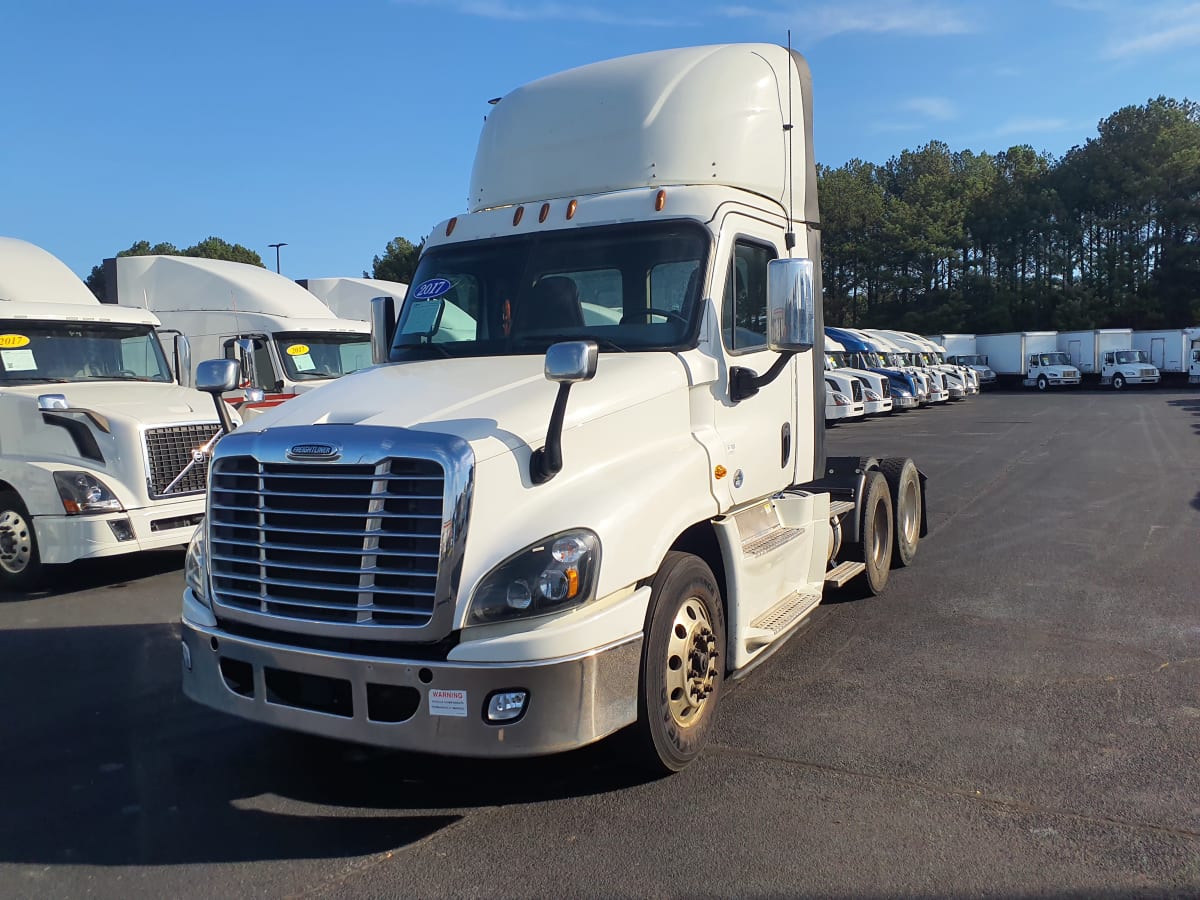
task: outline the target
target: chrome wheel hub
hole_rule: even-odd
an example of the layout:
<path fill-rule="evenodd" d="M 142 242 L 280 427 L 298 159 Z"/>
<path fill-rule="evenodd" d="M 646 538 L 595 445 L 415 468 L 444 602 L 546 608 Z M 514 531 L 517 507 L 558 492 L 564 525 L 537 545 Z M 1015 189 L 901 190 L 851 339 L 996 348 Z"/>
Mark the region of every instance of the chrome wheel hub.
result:
<path fill-rule="evenodd" d="M 703 605 L 697 598 L 689 598 L 680 607 L 673 622 L 666 660 L 666 682 L 669 708 L 675 723 L 686 727 L 698 721 L 708 700 L 715 688 L 719 671 L 719 654 L 716 635 Z"/>
<path fill-rule="evenodd" d="M 32 540 L 29 527 L 23 517 L 13 510 L 4 510 L 0 515 L 0 568 L 11 574 L 20 574 L 28 565 L 32 555 Z"/>

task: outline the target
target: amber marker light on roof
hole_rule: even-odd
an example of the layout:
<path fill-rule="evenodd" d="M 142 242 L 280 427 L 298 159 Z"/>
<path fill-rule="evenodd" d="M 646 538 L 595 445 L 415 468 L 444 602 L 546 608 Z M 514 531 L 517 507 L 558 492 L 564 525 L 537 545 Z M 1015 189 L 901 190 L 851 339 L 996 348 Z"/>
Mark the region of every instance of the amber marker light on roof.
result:
<path fill-rule="evenodd" d="M 520 222 L 523 216 L 523 206 L 518 206 L 515 211 L 513 217 L 513 226 L 517 226 Z"/>
<path fill-rule="evenodd" d="M 571 220 L 574 216 L 577 208 L 578 200 L 572 199 L 567 206 L 566 219 Z"/>
<path fill-rule="evenodd" d="M 451 235 L 457 223 L 457 217 L 452 217 L 447 223 L 445 231 L 445 234 L 447 237 Z"/>
<path fill-rule="evenodd" d="M 541 207 L 538 219 L 539 223 L 544 223 L 549 215 L 550 209 L 550 203 L 543 203 Z"/>
<path fill-rule="evenodd" d="M 655 201 L 655 211 L 661 211 L 665 208 L 666 194 L 665 190 L 660 189 L 657 193 Z"/>

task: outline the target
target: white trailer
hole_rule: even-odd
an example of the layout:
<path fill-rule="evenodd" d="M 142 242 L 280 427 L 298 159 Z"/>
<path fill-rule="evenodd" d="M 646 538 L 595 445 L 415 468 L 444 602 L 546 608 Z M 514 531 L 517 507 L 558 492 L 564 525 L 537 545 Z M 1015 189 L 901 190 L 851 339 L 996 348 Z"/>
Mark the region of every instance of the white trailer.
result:
<path fill-rule="evenodd" d="M 44 566 L 186 544 L 203 516 L 207 460 L 202 451 L 220 431 L 212 399 L 186 386 L 189 354 L 186 340 L 175 339 L 171 352 L 184 383 L 177 383 L 155 330 L 159 322 L 150 312 L 102 305 L 66 265 L 44 250 L 20 239 L 0 237 L 0 596 L 35 587 L 45 574 Z"/>
<path fill-rule="evenodd" d="M 952 364 L 965 366 L 973 370 L 978 378 L 980 387 L 994 386 L 997 379 L 996 372 L 990 367 L 987 356 L 977 352 L 976 334 L 943 334 L 929 336 L 929 339 L 943 347 L 946 361 Z"/>
<path fill-rule="evenodd" d="M 381 279 L 346 277 L 298 279 L 297 283 L 318 298 L 337 318 L 370 322 L 371 301 L 378 297 L 390 297 L 393 301 L 393 307 L 397 315 L 401 314 L 403 301 L 407 293 L 408 284 Z"/>
<path fill-rule="evenodd" d="M 809 69 L 800 54 L 755 43 L 676 49 L 592 64 L 517 88 L 488 109 L 471 179 L 468 210 L 433 227 L 396 326 L 381 301 L 374 314 L 377 365 L 275 408 L 222 440 L 213 463 L 208 517 L 189 551 L 182 620 L 184 692 L 201 703 L 254 720 L 358 742 L 458 756 L 529 756 L 584 746 L 631 724 L 634 751 L 656 771 L 680 770 L 703 748 L 726 678 L 743 674 L 797 632 L 829 586 L 855 577 L 866 590 L 881 590 L 891 564 L 912 560 L 924 522 L 922 479 L 910 459 L 826 455 L 820 239 Z M 451 307 L 475 324 L 465 339 L 441 334 Z"/>
<path fill-rule="evenodd" d="M 1057 331 L 1041 331 L 976 335 L 977 353 L 987 356 L 989 365 L 1000 376 L 1019 378 L 1022 385 L 1044 391 L 1053 386 L 1078 386 L 1081 381 L 1080 371 L 1071 363 L 1067 354 L 1057 349 Z"/>
<path fill-rule="evenodd" d="M 157 315 L 165 329 L 175 330 L 189 337 L 195 359 L 239 358 L 245 361 L 241 390 L 248 392 L 227 397 L 231 402 L 246 400 L 238 406 L 249 416 L 371 364 L 368 324 L 363 321 L 339 318 L 319 299 L 289 279 L 258 266 L 221 260 L 159 255 L 116 258 L 116 301 L 122 306 L 147 309 Z"/>

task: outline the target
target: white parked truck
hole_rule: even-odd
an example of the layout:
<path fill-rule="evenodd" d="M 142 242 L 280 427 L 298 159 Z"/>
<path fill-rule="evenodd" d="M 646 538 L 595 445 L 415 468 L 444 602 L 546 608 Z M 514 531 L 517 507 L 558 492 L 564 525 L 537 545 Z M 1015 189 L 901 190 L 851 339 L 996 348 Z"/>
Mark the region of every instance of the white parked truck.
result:
<path fill-rule="evenodd" d="M 289 279 L 258 266 L 230 261 L 160 255 L 116 257 L 116 301 L 123 306 L 148 309 L 159 317 L 165 329 L 177 330 L 189 338 L 196 360 L 218 357 L 243 359 L 245 366 L 237 393 L 226 398 L 246 401 L 238 406 L 247 417 L 371 364 L 369 325 L 364 321 L 340 318 L 312 294 Z"/>
<path fill-rule="evenodd" d="M 488 110 L 471 176 L 469 210 L 438 224 L 428 238 L 392 338 L 386 301 L 375 307 L 377 365 L 268 411 L 217 444 L 206 518 L 189 552 L 182 618 L 184 691 L 200 703 L 254 720 L 358 742 L 461 756 L 524 756 L 568 750 L 632 725 L 631 743 L 652 769 L 675 771 L 693 759 L 706 741 L 726 679 L 741 676 L 799 630 L 828 587 L 856 577 L 866 590 L 882 589 L 890 564 L 911 561 L 924 523 L 923 480 L 910 459 L 827 456 L 818 216 L 810 75 L 803 57 L 778 46 L 755 44 L 676 49 L 601 62 L 542 79 L 508 93 Z M 470 336 L 446 340 L 440 328 L 452 309 L 475 322 Z"/>
<path fill-rule="evenodd" d="M 1132 329 L 1120 328 L 1057 332 L 1057 349 L 1068 354 L 1071 363 L 1084 375 L 1100 375 L 1106 352 L 1131 349 L 1133 337 Z"/>
<path fill-rule="evenodd" d="M 371 301 L 378 297 L 391 297 L 397 316 L 402 310 L 402 305 L 408 287 L 405 283 L 373 278 L 332 277 L 328 278 L 297 279 L 297 283 L 318 298 L 337 318 L 370 322 Z"/>
<path fill-rule="evenodd" d="M 928 338 L 942 347 L 945 355 L 946 363 L 968 367 L 976 373 L 981 388 L 994 386 L 997 379 L 996 372 L 990 367 L 987 357 L 977 353 L 976 334 L 941 334 L 928 336 Z"/>
<path fill-rule="evenodd" d="M 946 364 L 932 343 L 920 335 L 894 330 L 881 330 L 880 332 L 907 353 L 913 364 L 919 366 L 932 377 L 939 378 L 949 399 L 954 400 L 964 400 L 969 394 L 977 392 L 973 382 L 964 367 Z"/>
<path fill-rule="evenodd" d="M 149 312 L 102 305 L 67 266 L 43 249 L 20 239 L 0 237 L 0 596 L 36 587 L 48 566 L 80 560 L 186 544 L 203 515 L 207 462 L 202 452 L 220 428 L 211 398 L 176 382 L 156 331 L 158 320 Z M 188 373 L 188 342 L 178 338 L 171 343 L 176 371 Z"/>
<path fill-rule="evenodd" d="M 1132 331 L 1130 349 L 1145 351 L 1150 363 L 1163 374 L 1194 374 L 1200 377 L 1200 328 L 1193 327 L 1182 329 Z"/>
<path fill-rule="evenodd" d="M 840 390 L 836 382 L 830 378 L 826 378 L 826 394 L 825 417 L 827 428 L 840 421 L 865 417 L 865 406 L 862 400 L 856 401 L 849 395 Z"/>
<path fill-rule="evenodd" d="M 950 400 L 948 380 L 943 373 L 933 370 L 920 358 L 920 354 L 911 347 L 908 342 L 898 342 L 890 332 L 879 329 L 862 329 L 861 333 L 872 340 L 887 357 L 890 363 L 905 370 L 924 381 L 927 391 L 929 403 L 941 403 Z"/>
<path fill-rule="evenodd" d="M 1158 369 L 1150 364 L 1148 355 L 1145 350 L 1123 349 L 1105 351 L 1101 357 L 1100 380 L 1102 385 L 1110 385 L 1116 390 L 1122 390 L 1129 385 L 1152 385 L 1160 382 L 1160 374 Z"/>
<path fill-rule="evenodd" d="M 989 364 L 998 375 L 1020 380 L 1021 385 L 1044 391 L 1053 386 L 1078 386 L 1081 381 L 1080 371 L 1071 362 L 1067 354 L 1057 349 L 1057 331 L 1039 331 L 976 335 L 977 352 L 987 357 Z"/>
<path fill-rule="evenodd" d="M 891 415 L 893 408 L 889 379 L 885 376 L 866 370 L 846 366 L 846 354 L 844 346 L 827 335 L 824 337 L 827 381 L 832 377 L 842 392 L 840 377 L 849 377 L 858 381 L 861 385 L 865 416 Z M 849 398 L 853 400 L 853 390 Z"/>

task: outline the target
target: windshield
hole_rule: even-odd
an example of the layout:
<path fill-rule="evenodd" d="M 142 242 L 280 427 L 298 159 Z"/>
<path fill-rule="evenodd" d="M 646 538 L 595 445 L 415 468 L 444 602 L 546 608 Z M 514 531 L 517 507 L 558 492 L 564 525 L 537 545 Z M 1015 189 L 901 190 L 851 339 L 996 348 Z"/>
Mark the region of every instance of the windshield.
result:
<path fill-rule="evenodd" d="M 956 357 L 957 363 L 961 365 L 974 366 L 978 365 L 982 366 L 987 364 L 987 357 L 979 355 L 964 355 Z"/>
<path fill-rule="evenodd" d="M 860 351 L 859 356 L 863 367 L 868 368 L 882 368 L 887 366 L 887 362 L 879 353 L 872 351 Z"/>
<path fill-rule="evenodd" d="M 550 344 L 565 340 L 595 339 L 601 350 L 646 350 L 679 348 L 695 340 L 701 308 L 700 295 L 709 242 L 708 232 L 696 224 L 675 221 L 652 225 L 626 225 L 576 229 L 436 247 L 420 257 L 389 358 L 399 361 L 440 356 L 485 356 L 542 354 Z"/>
<path fill-rule="evenodd" d="M 846 351 L 829 351 L 827 354 L 827 359 L 831 360 L 834 368 L 841 368 L 848 366 Z"/>
<path fill-rule="evenodd" d="M 0 384 L 117 380 L 168 382 L 173 380 L 157 337 L 150 325 L 103 322 L 0 320 Z"/>
<path fill-rule="evenodd" d="M 1137 350 L 1116 351 L 1116 361 L 1118 364 L 1139 363 L 1148 363 L 1149 359 L 1145 351 Z"/>
<path fill-rule="evenodd" d="M 1040 355 L 1039 361 L 1041 366 L 1050 366 L 1054 365 L 1061 366 L 1070 364 L 1070 358 L 1068 354 L 1064 353 L 1046 353 Z"/>
<path fill-rule="evenodd" d="M 356 333 L 292 332 L 275 334 L 275 338 L 288 380 L 299 381 L 336 378 L 371 365 L 372 361 L 369 334 Z"/>

